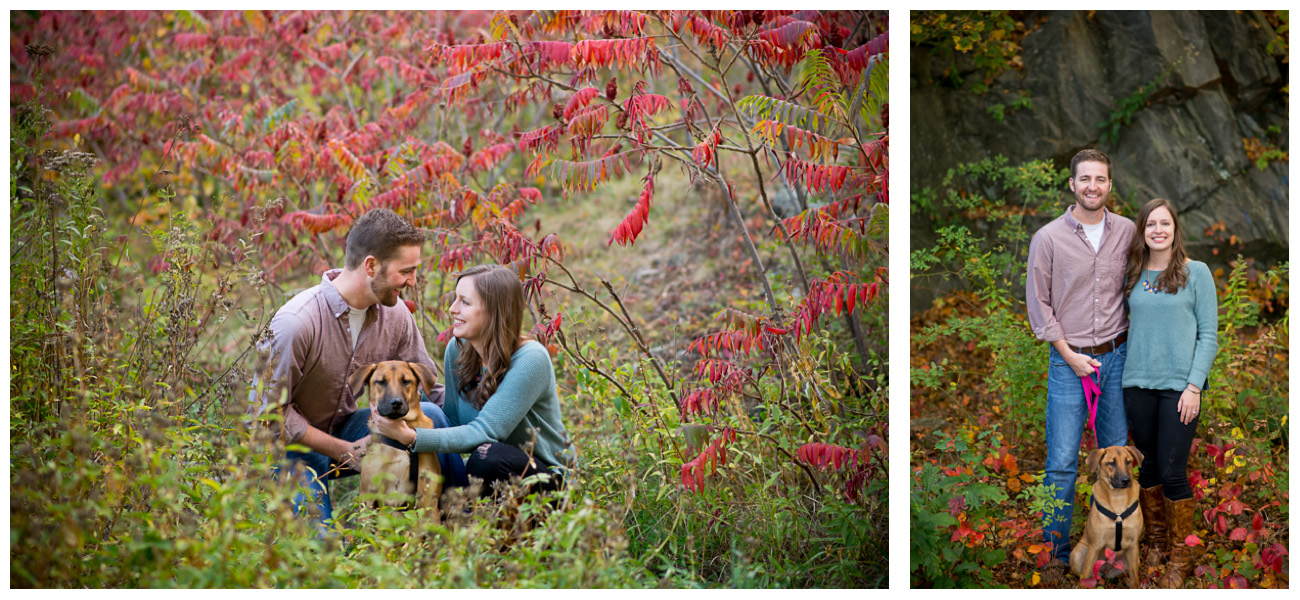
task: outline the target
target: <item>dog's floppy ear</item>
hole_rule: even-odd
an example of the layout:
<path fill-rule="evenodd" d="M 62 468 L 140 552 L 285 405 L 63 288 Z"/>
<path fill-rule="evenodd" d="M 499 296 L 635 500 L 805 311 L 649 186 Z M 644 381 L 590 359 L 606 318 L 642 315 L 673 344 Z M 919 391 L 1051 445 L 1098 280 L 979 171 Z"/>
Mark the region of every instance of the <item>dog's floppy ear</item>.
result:
<path fill-rule="evenodd" d="M 1099 461 L 1106 450 L 1102 448 L 1098 448 L 1090 452 L 1085 462 L 1090 472 L 1096 472 L 1099 467 Z"/>
<path fill-rule="evenodd" d="M 369 364 L 361 367 L 350 376 L 348 380 L 349 388 L 354 398 L 359 397 L 371 375 L 377 366 L 377 364 Z"/>
<path fill-rule="evenodd" d="M 1144 461 L 1144 456 L 1142 452 L 1134 446 L 1130 445 L 1126 446 L 1126 450 L 1131 454 L 1134 459 L 1135 465 L 1139 465 Z"/>
<path fill-rule="evenodd" d="M 414 362 L 406 362 L 408 366 L 420 381 L 421 387 L 427 397 L 432 394 L 434 384 L 436 383 L 436 376 L 431 368 L 422 363 Z"/>

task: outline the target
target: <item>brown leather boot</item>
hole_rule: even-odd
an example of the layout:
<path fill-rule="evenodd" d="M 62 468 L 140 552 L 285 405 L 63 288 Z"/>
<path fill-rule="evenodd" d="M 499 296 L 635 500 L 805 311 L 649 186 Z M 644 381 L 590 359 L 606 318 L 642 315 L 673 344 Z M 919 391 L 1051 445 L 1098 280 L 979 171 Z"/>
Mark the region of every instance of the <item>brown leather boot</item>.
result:
<path fill-rule="evenodd" d="M 1144 546 L 1146 550 L 1145 564 L 1149 567 L 1157 567 L 1162 565 L 1169 550 L 1169 543 L 1167 535 L 1167 521 L 1165 507 L 1165 500 L 1162 484 L 1149 488 L 1141 488 L 1140 493 L 1140 503 L 1144 526 L 1145 536 Z"/>
<path fill-rule="evenodd" d="M 1204 545 L 1188 546 L 1185 540 L 1194 530 L 1196 511 L 1194 498 L 1174 501 L 1165 498 L 1165 507 L 1168 517 L 1169 529 L 1168 533 L 1171 550 L 1167 571 L 1160 581 L 1160 588 L 1180 589 L 1193 569 L 1195 563 L 1204 553 Z"/>

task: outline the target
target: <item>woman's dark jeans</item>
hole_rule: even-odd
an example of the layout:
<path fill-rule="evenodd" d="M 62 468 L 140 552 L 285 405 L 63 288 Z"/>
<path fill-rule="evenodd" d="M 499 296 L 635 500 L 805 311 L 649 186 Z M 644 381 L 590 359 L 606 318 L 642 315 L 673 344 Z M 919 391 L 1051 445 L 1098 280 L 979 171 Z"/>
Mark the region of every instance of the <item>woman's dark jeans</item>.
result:
<path fill-rule="evenodd" d="M 1189 424 L 1182 424 L 1177 407 L 1182 391 L 1168 390 L 1154 390 L 1129 387 L 1124 389 L 1124 398 L 1129 431 L 1136 446 L 1144 456 L 1138 479 L 1141 487 L 1148 488 L 1163 484 L 1163 495 L 1170 500 L 1180 500 L 1193 497 L 1192 490 L 1186 475 L 1186 468 L 1191 446 L 1199 420 L 1199 413 Z"/>
<path fill-rule="evenodd" d="M 464 467 L 468 476 L 483 479 L 483 484 L 479 496 L 486 497 L 493 493 L 493 483 L 500 481 L 508 481 L 515 476 L 525 478 L 540 473 L 548 473 L 550 477 L 549 481 L 534 483 L 530 489 L 531 492 L 552 491 L 559 489 L 563 482 L 560 469 L 550 467 L 516 447 L 505 443 L 492 442 L 481 445 L 471 453 Z"/>

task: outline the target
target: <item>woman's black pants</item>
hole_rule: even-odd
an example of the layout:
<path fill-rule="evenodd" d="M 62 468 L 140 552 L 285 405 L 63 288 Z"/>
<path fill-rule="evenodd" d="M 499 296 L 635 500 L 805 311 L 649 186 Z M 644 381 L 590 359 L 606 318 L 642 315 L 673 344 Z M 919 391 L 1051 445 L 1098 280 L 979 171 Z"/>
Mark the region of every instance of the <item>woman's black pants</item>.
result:
<path fill-rule="evenodd" d="M 472 452 L 466 463 L 466 472 L 468 476 L 482 479 L 483 483 L 480 495 L 484 497 L 489 496 L 493 493 L 493 484 L 498 481 L 508 481 L 515 476 L 525 478 L 540 473 L 546 473 L 551 476 L 548 481 L 536 483 L 531 488 L 532 492 L 557 490 L 563 484 L 559 470 L 551 468 L 518 448 L 505 443 L 492 442 L 481 445 Z"/>
<path fill-rule="evenodd" d="M 1138 479 L 1141 487 L 1148 488 L 1163 484 L 1163 495 L 1170 500 L 1180 500 L 1193 497 L 1192 490 L 1186 474 L 1187 460 L 1199 420 L 1199 413 L 1189 424 L 1183 424 L 1179 419 L 1178 404 L 1182 390 L 1153 390 L 1126 386 L 1124 390 L 1124 399 L 1129 431 L 1136 446 L 1144 456 Z"/>

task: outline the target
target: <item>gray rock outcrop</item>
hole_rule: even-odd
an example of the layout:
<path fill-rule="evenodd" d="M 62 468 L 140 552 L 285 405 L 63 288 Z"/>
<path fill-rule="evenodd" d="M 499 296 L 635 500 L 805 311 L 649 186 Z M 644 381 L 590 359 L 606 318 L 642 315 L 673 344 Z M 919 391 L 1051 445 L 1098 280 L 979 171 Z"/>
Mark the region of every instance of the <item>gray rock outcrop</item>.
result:
<path fill-rule="evenodd" d="M 1202 230 L 1219 220 L 1244 243 L 1243 251 L 1265 266 L 1286 260 L 1288 241 L 1288 161 L 1272 161 L 1261 171 L 1247 155 L 1245 141 L 1254 138 L 1288 152 L 1287 74 L 1277 50 L 1268 48 L 1276 36 L 1263 14 L 1255 11 L 1180 12 L 1029 12 L 1017 15 L 1031 31 L 1021 40 L 1023 68 L 1001 72 L 984 95 L 943 82 L 942 73 L 953 64 L 927 45 L 912 45 L 911 96 L 911 183 L 913 194 L 925 187 L 938 189 L 946 171 L 960 163 L 1001 154 L 1015 163 L 1048 157 L 1061 169 L 1080 148 L 1099 148 L 1112 157 L 1115 191 L 1140 205 L 1151 198 L 1166 197 L 1179 208 L 1193 257 L 1213 264 L 1226 258 L 1211 256 Z M 1115 141 L 1102 142 L 1101 127 L 1122 99 L 1159 79 L 1144 106 L 1136 110 Z M 1006 105 L 1028 93 L 1032 106 L 1008 113 L 999 124 L 987 109 L 998 102 Z M 932 241 L 931 224 L 923 217 L 912 215 L 912 247 Z M 980 76 L 969 58 L 958 54 L 957 68 L 970 77 Z M 913 293 L 913 310 L 927 308 L 931 291 Z M 1032 216 L 1031 230 L 1060 214 Z M 1061 210 L 1074 200 L 1062 181 Z"/>

